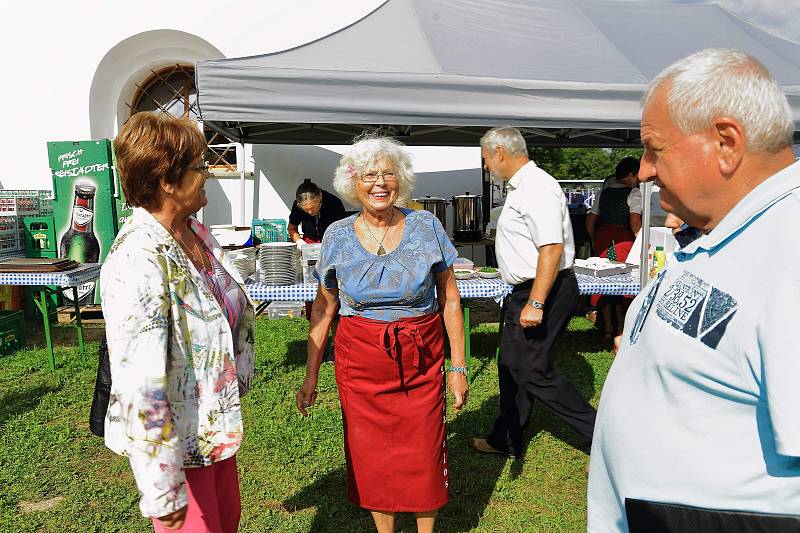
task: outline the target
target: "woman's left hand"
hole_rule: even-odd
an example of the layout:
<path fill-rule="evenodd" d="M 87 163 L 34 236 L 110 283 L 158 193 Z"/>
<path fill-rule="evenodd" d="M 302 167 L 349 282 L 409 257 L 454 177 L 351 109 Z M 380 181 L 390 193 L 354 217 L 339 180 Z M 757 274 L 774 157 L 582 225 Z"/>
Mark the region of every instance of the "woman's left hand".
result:
<path fill-rule="evenodd" d="M 467 378 L 464 374 L 457 372 L 449 372 L 449 383 L 450 389 L 454 397 L 454 409 L 458 412 L 467 404 L 469 386 Z"/>

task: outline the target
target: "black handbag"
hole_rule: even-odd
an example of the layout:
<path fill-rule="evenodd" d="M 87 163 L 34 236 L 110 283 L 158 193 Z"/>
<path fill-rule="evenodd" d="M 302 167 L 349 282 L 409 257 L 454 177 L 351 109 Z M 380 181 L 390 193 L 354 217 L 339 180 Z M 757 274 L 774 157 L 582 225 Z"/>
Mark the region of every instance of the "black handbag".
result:
<path fill-rule="evenodd" d="M 89 419 L 89 427 L 91 432 L 100 437 L 104 437 L 104 427 L 105 419 L 108 408 L 112 379 L 111 374 L 107 340 L 104 335 L 100 343 L 98 358 L 98 366 L 93 398 Z"/>

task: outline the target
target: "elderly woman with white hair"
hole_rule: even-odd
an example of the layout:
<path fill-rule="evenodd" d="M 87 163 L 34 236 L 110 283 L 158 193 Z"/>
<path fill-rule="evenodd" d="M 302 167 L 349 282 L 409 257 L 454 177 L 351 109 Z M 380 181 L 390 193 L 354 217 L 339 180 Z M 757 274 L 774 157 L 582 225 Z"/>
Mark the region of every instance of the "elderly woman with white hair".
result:
<path fill-rule="evenodd" d="M 297 407 L 304 416 L 316 400 L 317 377 L 328 327 L 337 312 L 341 315 L 335 343 L 336 376 L 343 417 L 349 500 L 371 511 L 378 532 L 393 531 L 396 512 L 416 512 L 418 531 L 432 531 L 437 510 L 448 501 L 448 473 L 445 410 L 444 324 L 450 344 L 449 382 L 457 411 L 465 404 L 468 390 L 460 300 L 452 266 L 457 254 L 438 219 L 427 211 L 414 211 L 398 207 L 409 198 L 415 182 L 411 159 L 403 144 L 387 137 L 367 137 L 357 141 L 340 161 L 333 183 L 338 195 L 349 203 L 361 206 L 361 212 L 332 224 L 325 233 L 316 273 L 319 285 L 310 320 L 306 377 L 296 396 Z"/>

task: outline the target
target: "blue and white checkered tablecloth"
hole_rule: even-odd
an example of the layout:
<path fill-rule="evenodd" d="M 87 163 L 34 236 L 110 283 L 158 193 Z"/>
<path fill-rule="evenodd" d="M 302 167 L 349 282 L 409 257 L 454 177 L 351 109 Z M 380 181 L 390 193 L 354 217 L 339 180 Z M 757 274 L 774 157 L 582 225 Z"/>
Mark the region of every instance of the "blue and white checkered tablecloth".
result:
<path fill-rule="evenodd" d="M 99 277 L 101 264 L 83 264 L 76 268 L 68 271 L 56 272 L 22 272 L 0 273 L 0 285 L 26 285 L 72 287 L 96 280 Z"/>
<path fill-rule="evenodd" d="M 315 298 L 317 290 L 317 284 L 299 284 L 280 286 L 270 286 L 260 282 L 246 283 L 247 292 L 253 300 L 262 301 L 311 301 Z M 461 297 L 465 299 L 472 298 L 492 298 L 499 302 L 510 290 L 510 286 L 498 279 L 471 279 L 469 280 L 458 280 L 457 284 Z"/>
<path fill-rule="evenodd" d="M 292 285 L 274 286 L 267 285 L 261 282 L 253 282 L 245 284 L 251 299 L 258 301 L 311 301 L 315 298 L 317 290 L 317 284 L 305 284 L 301 283 Z M 576 273 L 580 294 L 627 295 L 636 295 L 639 291 L 639 282 L 629 274 L 624 274 L 600 278 Z M 511 292 L 512 287 L 499 279 L 488 279 L 476 278 L 467 280 L 458 280 L 457 285 L 462 299 L 479 298 L 493 299 L 498 302 Z"/>
<path fill-rule="evenodd" d="M 576 274 L 579 287 L 579 293 L 586 295 L 594 294 L 609 295 L 618 295 L 635 296 L 640 290 L 638 279 L 634 278 L 629 274 L 624 274 L 602 277 L 596 277 L 583 274 Z"/>

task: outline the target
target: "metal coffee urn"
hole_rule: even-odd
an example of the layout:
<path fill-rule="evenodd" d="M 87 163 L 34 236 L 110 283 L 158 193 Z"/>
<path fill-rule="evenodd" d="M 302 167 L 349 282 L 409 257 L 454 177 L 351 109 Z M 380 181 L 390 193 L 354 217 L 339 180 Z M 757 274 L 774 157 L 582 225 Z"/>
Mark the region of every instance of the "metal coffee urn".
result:
<path fill-rule="evenodd" d="M 453 230 L 454 241 L 469 242 L 481 241 L 482 237 L 481 195 L 471 195 L 468 191 L 463 195 L 457 195 L 452 198 L 454 226 Z"/>
<path fill-rule="evenodd" d="M 446 229 L 447 228 L 446 217 L 447 200 L 441 198 L 426 196 L 423 198 L 414 199 L 414 201 L 420 203 L 423 209 L 428 211 L 435 215 Z"/>

